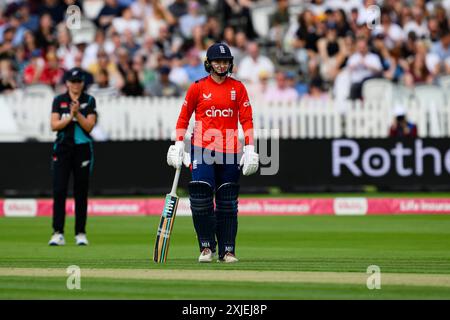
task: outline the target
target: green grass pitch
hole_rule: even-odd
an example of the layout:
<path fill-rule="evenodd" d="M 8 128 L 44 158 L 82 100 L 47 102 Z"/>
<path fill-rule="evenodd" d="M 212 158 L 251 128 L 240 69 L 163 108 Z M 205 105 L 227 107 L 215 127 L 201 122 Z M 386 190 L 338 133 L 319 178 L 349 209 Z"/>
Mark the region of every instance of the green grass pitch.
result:
<path fill-rule="evenodd" d="M 164 266 L 152 262 L 152 253 L 159 216 L 143 217 L 89 217 L 88 222 L 88 235 L 91 245 L 86 247 L 75 247 L 73 235 L 74 218 L 66 218 L 66 247 L 51 247 L 47 245 L 50 235 L 51 218 L 0 218 L 0 299 L 259 299 L 450 299 L 450 216 L 440 215 L 406 215 L 398 216 L 240 216 L 237 246 L 238 263 L 229 265 L 221 263 L 199 264 L 197 258 L 199 253 L 191 217 L 176 217 L 170 245 L 168 261 Z M 64 269 L 71 265 L 79 265 L 82 273 L 80 290 L 68 290 L 66 286 L 67 276 L 62 272 L 56 276 L 6 275 L 13 268 L 25 268 L 39 272 L 47 268 Z M 107 278 L 102 276 L 102 269 L 112 269 L 132 275 L 136 270 L 169 271 L 175 275 L 182 271 L 201 278 L 166 279 L 130 277 Z M 277 281 L 270 279 L 272 272 L 279 272 L 303 276 L 309 272 L 320 279 L 330 273 L 336 278 L 328 283 L 320 281 L 292 281 L 288 279 Z M 378 265 L 381 270 L 381 290 L 369 290 L 366 285 L 366 270 L 369 265 Z M 389 275 L 401 278 L 414 274 L 412 283 L 391 282 Z M 341 273 L 348 276 L 354 274 L 358 280 L 340 283 L 338 278 Z M 251 274 L 262 275 L 265 279 L 255 280 L 244 278 Z M 98 272 L 96 276 L 83 276 L 83 269 Z M 226 274 L 230 272 L 229 278 L 214 279 L 214 274 Z M 444 280 L 427 282 L 426 277 L 432 275 Z M 426 278 L 419 283 L 413 282 L 422 276 Z M 243 278 L 239 278 L 239 272 L 246 274 Z"/>

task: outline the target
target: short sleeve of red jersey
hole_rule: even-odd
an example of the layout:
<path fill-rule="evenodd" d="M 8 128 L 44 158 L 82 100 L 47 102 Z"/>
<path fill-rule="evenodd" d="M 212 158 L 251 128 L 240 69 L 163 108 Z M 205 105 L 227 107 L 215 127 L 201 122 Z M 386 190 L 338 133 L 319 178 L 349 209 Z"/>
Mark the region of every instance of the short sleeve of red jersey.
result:
<path fill-rule="evenodd" d="M 241 83 L 239 96 L 238 100 L 239 116 L 239 120 L 241 124 L 242 128 L 244 132 L 245 141 L 245 145 L 254 145 L 254 139 L 252 111 L 252 107 L 250 103 L 248 95 L 245 86 Z"/>
<path fill-rule="evenodd" d="M 197 83 L 193 83 L 189 88 L 186 94 L 186 96 L 182 106 L 181 112 L 180 112 L 176 126 L 176 141 L 183 141 L 191 116 L 195 109 L 197 102 L 197 96 L 198 92 Z"/>

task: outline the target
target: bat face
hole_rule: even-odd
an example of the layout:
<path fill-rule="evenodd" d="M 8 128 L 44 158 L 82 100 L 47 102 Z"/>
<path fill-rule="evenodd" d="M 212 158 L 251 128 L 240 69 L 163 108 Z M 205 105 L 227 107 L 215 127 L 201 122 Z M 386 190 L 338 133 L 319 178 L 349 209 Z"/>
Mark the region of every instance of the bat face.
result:
<path fill-rule="evenodd" d="M 157 234 L 154 251 L 154 256 L 153 258 L 155 262 L 160 263 L 165 262 L 167 257 L 169 247 L 169 243 L 170 237 L 172 230 L 179 198 L 168 194 L 165 199 L 165 204 L 160 221 Z"/>

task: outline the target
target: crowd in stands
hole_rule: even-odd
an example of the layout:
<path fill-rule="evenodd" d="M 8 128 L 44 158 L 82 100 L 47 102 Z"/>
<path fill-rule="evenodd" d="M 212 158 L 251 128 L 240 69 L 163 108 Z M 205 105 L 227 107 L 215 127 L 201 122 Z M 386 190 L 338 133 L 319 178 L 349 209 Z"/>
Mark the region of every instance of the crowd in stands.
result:
<path fill-rule="evenodd" d="M 362 84 L 368 79 L 380 77 L 409 86 L 436 83 L 441 75 L 450 75 L 450 1 L 344 0 L 259 0 L 74 0 L 5 0 L 0 7 L 0 92 L 4 93 L 29 85 L 40 83 L 50 85 L 58 92 L 64 91 L 64 71 L 76 66 L 87 71 L 86 87 L 95 96 L 160 96 L 181 97 L 191 83 L 207 75 L 203 66 L 206 49 L 215 42 L 221 41 L 229 45 L 234 56 L 234 76 L 247 84 L 250 97 L 263 97 L 268 101 L 295 101 L 302 98 L 327 100 L 333 98 L 331 89 L 337 81 L 349 81 L 349 99 L 360 99 Z M 88 19 L 96 30 L 91 40 L 77 36 L 77 30 L 68 29 L 66 9 L 74 4 L 80 8 L 83 16 L 87 7 L 99 1 L 103 3 L 95 18 Z M 269 29 L 266 35 L 256 33 L 251 14 L 255 7 L 264 4 L 272 4 L 275 11 L 268 17 Z M 380 7 L 380 18 L 373 20 L 372 13 L 375 4 Z M 301 6 L 297 14 L 292 14 L 292 8 Z M 349 77 L 340 77 L 344 71 Z"/>

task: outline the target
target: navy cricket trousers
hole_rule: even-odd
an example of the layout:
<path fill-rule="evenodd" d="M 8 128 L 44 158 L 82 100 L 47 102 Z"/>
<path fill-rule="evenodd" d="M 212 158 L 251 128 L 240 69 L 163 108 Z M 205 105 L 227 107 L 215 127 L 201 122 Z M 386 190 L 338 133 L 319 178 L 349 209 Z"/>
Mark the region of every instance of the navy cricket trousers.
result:
<path fill-rule="evenodd" d="M 223 184 L 229 182 L 238 183 L 240 175 L 240 168 L 238 160 L 238 154 L 225 153 L 221 153 L 202 148 L 192 145 L 191 148 L 191 159 L 192 181 L 203 181 L 210 184 L 214 191 Z"/>
<path fill-rule="evenodd" d="M 93 152 L 91 143 L 77 144 L 72 145 L 62 144 L 55 144 L 52 156 L 53 203 L 53 228 L 54 232 L 64 233 L 64 229 L 66 212 L 66 200 L 70 175 L 73 174 L 73 188 L 75 204 L 75 234 L 86 233 L 89 179 L 93 165 Z"/>

